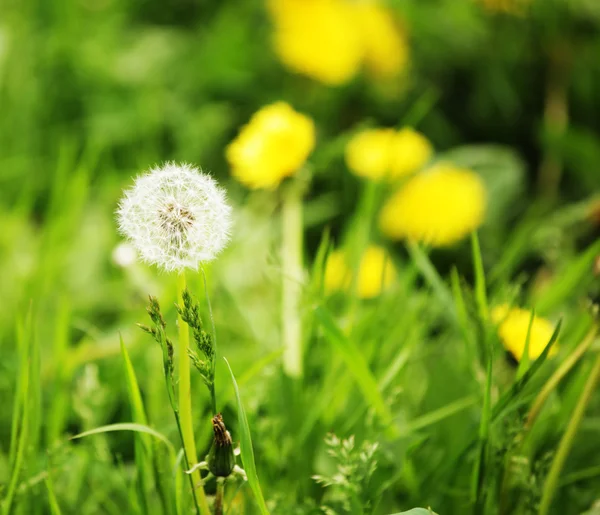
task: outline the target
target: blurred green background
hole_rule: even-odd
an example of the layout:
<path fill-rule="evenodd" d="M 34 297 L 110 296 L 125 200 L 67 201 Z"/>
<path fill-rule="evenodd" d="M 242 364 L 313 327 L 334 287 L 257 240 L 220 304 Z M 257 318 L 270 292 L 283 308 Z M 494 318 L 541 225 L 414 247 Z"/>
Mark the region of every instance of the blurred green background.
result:
<path fill-rule="evenodd" d="M 0 404 L 0 494 L 6 491 L 12 469 L 8 446 L 14 431 L 13 402 L 21 368 L 18 346 L 30 304 L 39 351 L 36 406 L 15 508 L 20 513 L 49 513 L 44 471 L 52 470 L 62 513 L 137 513 L 131 498 L 132 435 L 103 437 L 94 443 L 65 444 L 65 435 L 130 418 L 117 339 L 120 331 L 131 350 L 152 425 L 174 436 L 155 346 L 136 331 L 135 322 L 143 320 L 146 293 L 158 294 L 164 306 L 170 306 L 175 294 L 168 278 L 144 266 L 121 267 L 112 256 L 119 241 L 112 215 L 122 190 L 138 172 L 168 159 L 198 164 L 225 184 L 237 210 L 234 243 L 209 273 L 221 343 L 237 374 L 250 417 L 261 479 L 274 513 L 316 513 L 324 491 L 310 477 L 326 467 L 322 439 L 329 430 L 376 442 L 381 435 L 352 399 L 358 395 L 339 360 L 332 359 L 316 335 L 307 346 L 307 391 L 300 393 L 278 371 L 278 261 L 273 250 L 278 238 L 272 218 L 279 201 L 269 192 L 249 192 L 230 178 L 223 150 L 257 109 L 280 99 L 316 120 L 318 146 L 310 159 L 312 183 L 305 202 L 307 264 L 312 265 L 325 229 L 339 242 L 351 225 L 363 184 L 347 172 L 343 157 L 344 145 L 358 126 L 414 126 L 431 140 L 438 153 L 475 169 L 483 175 L 494 199 L 481 238 L 485 266 L 493 270 L 493 293 L 502 299 L 515 289 L 530 305 L 543 297 L 541 315 L 566 317 L 568 349 L 578 343 L 590 323 L 582 303 L 597 287 L 590 272 L 600 232 L 600 4 L 597 0 L 478 1 L 462 0 L 391 0 L 385 3 L 406 32 L 411 63 L 400 79 L 382 84 L 361 72 L 341 86 L 328 86 L 288 70 L 278 59 L 272 44 L 273 25 L 265 3 L 258 0 L 54 0 L 0 0 Z M 478 416 L 474 410 L 459 420 L 451 418 L 430 434 L 386 444 L 377 484 L 386 486 L 372 512 L 386 514 L 429 503 L 440 514 L 461 513 L 465 503 L 460 490 L 468 480 L 456 453 L 477 430 Z M 394 356 L 393 333 L 412 327 L 411 342 L 456 341 L 457 330 L 445 323 L 445 306 L 424 284 L 402 245 L 396 245 L 397 260 L 407 266 L 398 295 L 363 308 L 357 331 L 367 339 L 372 327 L 389 330 L 386 351 L 370 364 L 377 371 Z M 465 374 L 461 351 L 420 349 L 401 380 L 389 383 L 403 423 L 453 401 L 479 395 L 480 380 Z M 598 474 L 561 491 L 554 514 L 584 513 L 599 496 Z M 433 253 L 432 259 L 443 277 L 455 263 L 468 284 L 473 276 L 469 244 Z M 597 445 L 600 398 L 595 395 L 595 412 L 570 471 L 586 468 Z M 541 432 L 537 458 L 555 447 L 571 411 L 558 409 Z M 387 315 L 404 302 L 404 326 L 394 326 Z M 210 427 L 199 423 L 198 447 L 208 448 Z M 197 420 L 207 420 L 208 401 L 198 397 Z M 222 380 L 222 402 L 233 400 L 231 387 Z M 255 513 L 247 496 L 239 513 Z M 572 407 L 577 392 L 567 391 L 566 406 Z M 441 468 L 449 452 L 456 467 Z M 191 284 L 201 293 L 201 279 L 194 277 Z M 569 388 L 580 387 L 583 380 L 577 375 Z M 223 413 L 235 421 L 232 404 Z M 335 390 L 337 397 L 318 397 Z"/>

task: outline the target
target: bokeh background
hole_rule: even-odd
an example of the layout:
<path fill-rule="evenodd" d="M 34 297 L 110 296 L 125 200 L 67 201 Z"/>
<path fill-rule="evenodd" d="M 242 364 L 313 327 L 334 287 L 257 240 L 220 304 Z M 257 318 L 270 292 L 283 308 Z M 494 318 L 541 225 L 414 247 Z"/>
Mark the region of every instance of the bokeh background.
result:
<path fill-rule="evenodd" d="M 335 12 L 314 10 L 293 34 L 301 56 L 294 61 L 278 45 L 289 19 L 301 20 L 303 8 L 291 1 L 224 0 L 0 0 L 0 404 L 0 482 L 7 487 L 10 475 L 15 393 L 22 364 L 18 344 L 30 305 L 39 348 L 36 408 L 17 495 L 19 513 L 49 513 L 44 471 L 51 470 L 63 513 L 135 513 L 130 495 L 133 435 L 102 437 L 88 444 L 64 444 L 66 435 L 129 418 L 118 340 L 121 332 L 132 354 L 152 425 L 175 435 L 165 401 L 157 349 L 134 326 L 143 319 L 146 293 L 154 293 L 169 307 L 175 295 L 170 277 L 124 258 L 113 216 L 120 193 L 140 171 L 167 160 L 191 162 L 212 173 L 227 189 L 237 213 L 232 245 L 209 272 L 220 340 L 239 378 L 255 438 L 258 469 L 274 513 L 311 513 L 328 498 L 310 476 L 327 468 L 323 439 L 328 431 L 377 442 L 380 437 L 362 407 L 356 408 L 357 391 L 340 362 L 325 352 L 317 336 L 306 345 L 306 391 L 299 393 L 280 373 L 279 315 L 278 194 L 274 191 L 250 191 L 231 177 L 225 149 L 257 109 L 282 99 L 315 121 L 317 144 L 305 167 L 309 183 L 304 201 L 305 261 L 310 269 L 326 233 L 340 245 L 352 227 L 365 182 L 349 172 L 344 156 L 345 145 L 362 127 L 414 127 L 431 141 L 437 155 L 477 171 L 485 181 L 491 201 L 480 237 L 485 267 L 495 268 L 495 292 L 504 299 L 514 289 L 530 307 L 542 298 L 542 312 L 553 320 L 565 315 L 571 341 L 578 341 L 588 326 L 582 303 L 597 291 L 590 265 L 598 252 L 600 172 L 600 3 L 596 0 L 393 0 L 376 2 L 386 20 L 366 26 Z M 482 385 L 480 379 L 466 375 L 460 351 L 436 348 L 437 338 L 455 338 L 444 324 L 444 310 L 411 267 L 395 297 L 363 308 L 357 334 L 368 336 L 373 324 L 396 335 L 391 313 L 408 310 L 414 338 L 432 343 L 407 359 L 413 366 L 389 384 L 403 422 L 470 395 Z M 381 461 L 370 509 L 383 514 L 428 504 L 441 513 L 460 513 L 465 501 L 459 489 L 469 475 L 457 464 L 436 474 L 449 450 L 463 448 L 468 428 L 476 433 L 478 414 L 472 410 L 425 435 L 385 444 Z M 561 491 L 555 513 L 584 513 L 598 497 L 598 474 Z M 473 277 L 469 239 L 452 248 L 433 251 L 430 258 L 443 278 L 455 264 L 468 285 Z M 555 447 L 568 411 L 548 420 L 536 452 L 538 457 Z M 600 413 L 596 395 L 594 415 L 570 471 L 587 466 Z M 209 446 L 208 405 L 200 393 L 197 402 L 199 448 Z M 235 435 L 235 413 L 231 386 L 223 380 L 220 394 Z M 388 243 L 399 269 L 410 260 L 402 243 Z M 358 36 L 371 58 L 351 57 Z M 253 514 L 249 492 L 235 508 Z M 191 284 L 201 293 L 201 278 L 193 276 Z M 397 354 L 391 343 L 383 362 Z M 502 357 L 507 376 L 514 364 Z M 410 292 L 411 305 L 398 304 Z"/>

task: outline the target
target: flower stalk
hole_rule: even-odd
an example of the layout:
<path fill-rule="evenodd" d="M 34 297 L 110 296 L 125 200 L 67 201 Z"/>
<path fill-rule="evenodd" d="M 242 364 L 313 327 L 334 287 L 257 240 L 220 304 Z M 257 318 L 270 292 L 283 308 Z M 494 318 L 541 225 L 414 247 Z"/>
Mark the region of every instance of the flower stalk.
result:
<path fill-rule="evenodd" d="M 197 456 L 193 428 L 191 396 L 191 387 L 190 366 L 188 354 L 189 350 L 189 329 L 180 312 L 178 319 L 179 380 L 178 387 L 179 414 L 182 442 L 188 466 L 197 462 Z M 193 485 L 200 485 L 199 487 L 194 486 L 194 495 L 197 500 L 202 515 L 206 515 L 210 513 L 206 497 L 202 486 L 200 472 L 195 470 L 190 476 Z M 179 302 L 183 303 L 183 293 L 186 288 L 185 272 L 181 272 L 177 278 L 177 292 Z"/>
<path fill-rule="evenodd" d="M 303 236 L 302 189 L 296 180 L 282 191 L 282 209 L 281 216 L 282 224 L 281 247 L 282 275 L 282 300 L 281 311 L 282 337 L 284 349 L 283 358 L 283 364 L 284 370 L 290 377 L 297 378 L 301 377 L 303 372 L 302 339 L 302 326 L 300 312 L 300 302 L 302 290 L 303 268 L 302 252 Z"/>

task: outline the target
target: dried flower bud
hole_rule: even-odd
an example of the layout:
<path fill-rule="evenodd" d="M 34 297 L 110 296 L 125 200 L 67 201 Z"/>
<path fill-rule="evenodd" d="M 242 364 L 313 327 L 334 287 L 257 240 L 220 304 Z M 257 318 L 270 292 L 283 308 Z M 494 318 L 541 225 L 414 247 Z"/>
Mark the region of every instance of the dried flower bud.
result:
<path fill-rule="evenodd" d="M 216 414 L 212 420 L 214 435 L 213 445 L 210 450 L 208 458 L 208 467 L 211 473 L 217 477 L 227 477 L 233 472 L 235 464 L 235 459 L 231 436 L 225 425 L 221 414 Z"/>

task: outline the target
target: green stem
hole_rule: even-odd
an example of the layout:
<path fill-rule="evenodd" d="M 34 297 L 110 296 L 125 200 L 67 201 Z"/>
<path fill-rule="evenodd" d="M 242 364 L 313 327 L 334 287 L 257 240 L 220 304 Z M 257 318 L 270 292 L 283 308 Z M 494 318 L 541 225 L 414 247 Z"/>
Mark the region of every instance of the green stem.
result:
<path fill-rule="evenodd" d="M 211 325 L 212 338 L 214 353 L 211 365 L 211 374 L 212 382 L 209 388 L 211 399 L 211 403 L 213 415 L 217 415 L 217 408 L 215 387 L 216 369 L 216 363 L 218 355 L 217 337 L 212 308 L 209 295 L 205 270 L 201 264 L 200 268 L 202 275 L 205 294 Z"/>
<path fill-rule="evenodd" d="M 282 336 L 284 349 L 283 360 L 284 371 L 291 377 L 296 378 L 302 377 L 302 360 L 302 326 L 300 314 L 300 303 L 303 269 L 302 256 L 303 234 L 302 197 L 301 189 L 297 183 L 293 183 L 283 191 L 282 206 L 282 232 L 281 239 L 282 281 L 282 301 L 281 312 Z"/>
<path fill-rule="evenodd" d="M 180 429 L 184 451 L 188 466 L 192 466 L 198 462 L 194 437 L 192 413 L 190 366 L 188 353 L 189 345 L 189 327 L 178 315 L 178 324 L 179 336 L 178 340 L 179 354 L 179 382 L 178 386 L 179 398 L 179 417 Z M 202 515 L 211 515 L 204 490 L 202 486 L 200 473 L 198 470 L 191 474 L 191 480 L 193 488 L 193 494 Z M 182 295 L 186 287 L 186 280 L 185 275 L 182 271 L 177 277 L 178 302 L 183 305 Z"/>
<path fill-rule="evenodd" d="M 224 488 L 224 478 L 218 478 L 216 484 L 216 491 L 214 503 L 214 515 L 223 515 L 223 510 Z"/>
<path fill-rule="evenodd" d="M 600 353 L 596 358 L 592 369 L 589 375 L 577 404 L 573 412 L 566 430 L 560 442 L 545 483 L 540 504 L 539 515 L 546 515 L 549 511 L 558 483 L 559 476 L 561 472 L 566 459 L 574 442 L 574 438 L 577 432 L 587 406 L 600 376 Z"/>

